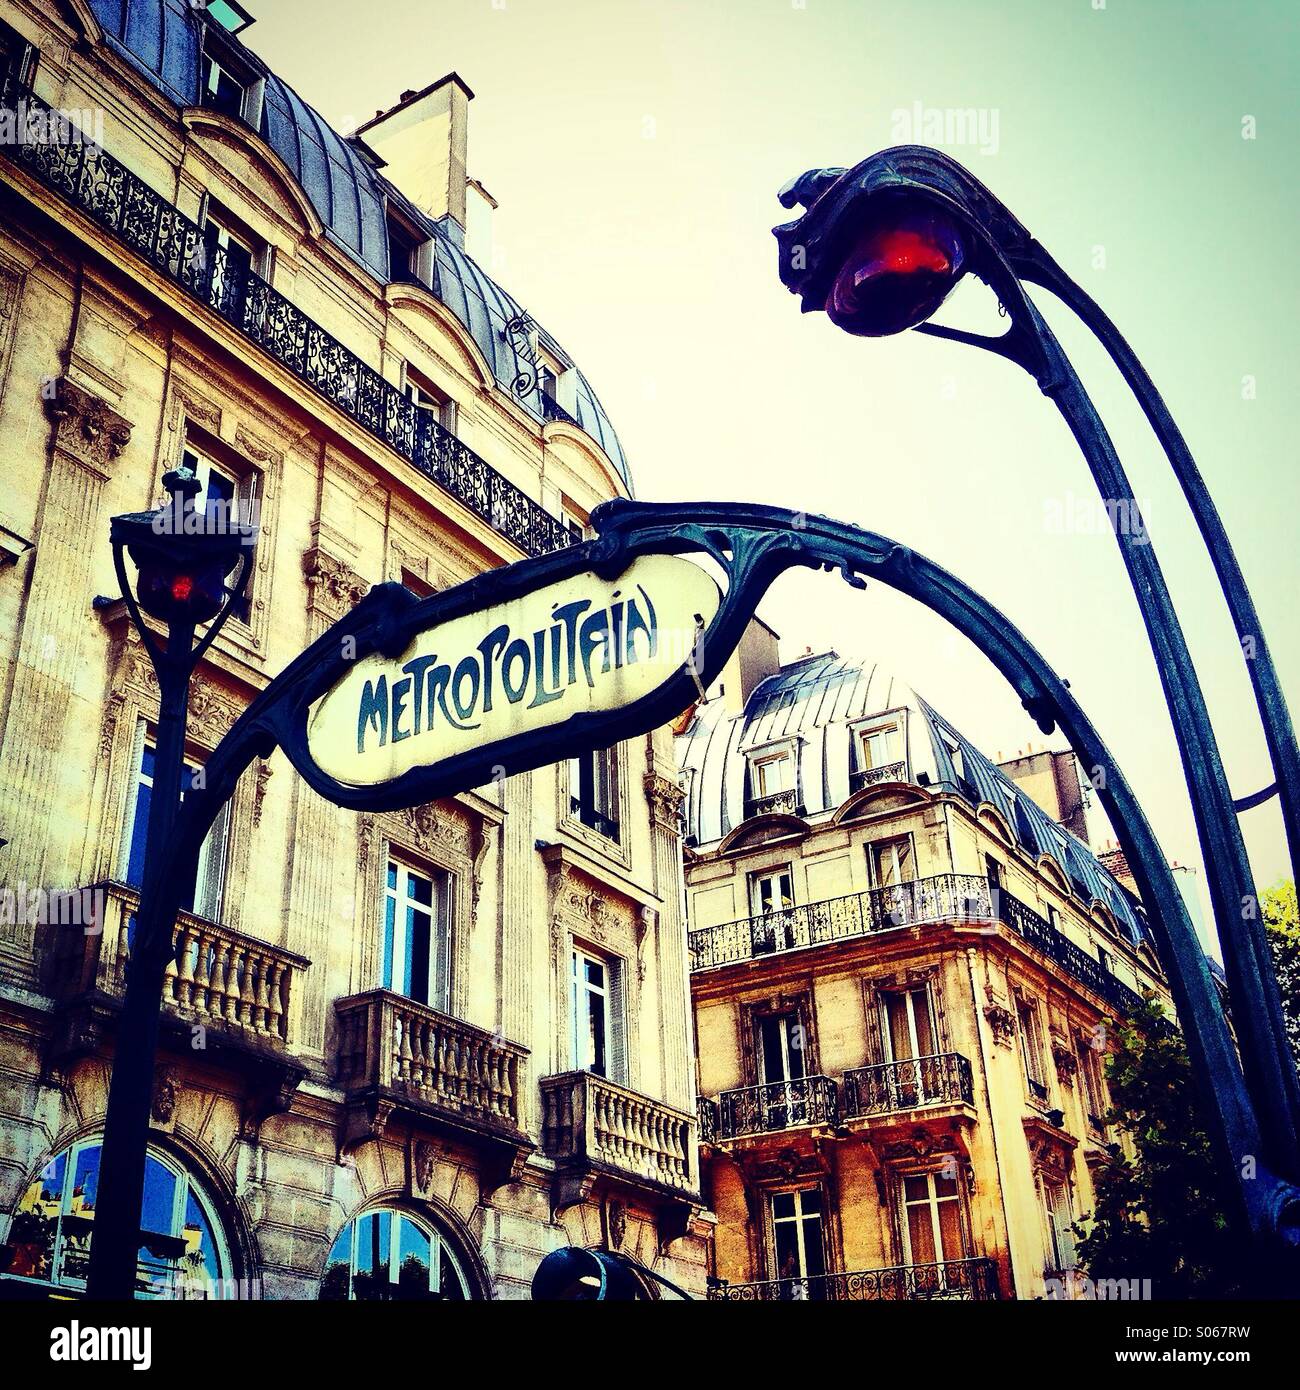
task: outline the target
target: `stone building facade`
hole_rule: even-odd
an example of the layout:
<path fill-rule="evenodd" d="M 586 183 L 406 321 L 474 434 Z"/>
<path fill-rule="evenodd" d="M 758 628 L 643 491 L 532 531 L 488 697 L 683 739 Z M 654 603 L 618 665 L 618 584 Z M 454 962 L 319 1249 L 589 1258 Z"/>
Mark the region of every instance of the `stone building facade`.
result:
<path fill-rule="evenodd" d="M 1111 1020 L 1137 1004 L 1142 990 L 1169 997 L 1138 903 L 1087 849 L 920 697 L 879 670 L 823 654 L 781 666 L 772 633 L 756 623 L 723 677 L 721 693 L 683 720 L 676 744 L 688 796 L 686 867 L 705 1195 L 715 1215 L 714 1297 L 745 1300 L 1075 1297 L 1088 1287 L 1075 1273 L 1073 1226 L 1092 1209 L 1095 1175 L 1114 1155 L 1103 1064 Z"/>
<path fill-rule="evenodd" d="M 421 595 L 576 538 L 598 501 L 630 493 L 628 468 L 600 401 L 562 348 L 481 268 L 466 237 L 492 203 L 466 172 L 468 87 L 455 73 L 402 99 L 351 138 L 337 133 L 245 45 L 233 8 L 164 0 L 2 0 L 3 114 L 15 136 L 0 147 L 0 808 L 0 1293 L 36 1295 L 82 1288 L 96 1200 L 97 1150 L 137 894 L 158 696 L 153 670 L 116 596 L 108 518 L 157 505 L 163 472 L 188 462 L 202 481 L 201 505 L 230 504 L 260 524 L 249 601 L 204 658 L 191 697 L 186 758 L 196 771 L 254 694 L 378 581 L 400 580 Z M 403 813 L 357 816 L 317 798 L 277 753 L 250 769 L 209 839 L 168 980 L 142 1235 L 141 1291 L 186 1296 L 523 1298 L 541 1257 L 565 1243 L 621 1249 L 696 1292 L 705 1280 L 680 861 L 680 804 L 669 734 L 662 733 Z"/>

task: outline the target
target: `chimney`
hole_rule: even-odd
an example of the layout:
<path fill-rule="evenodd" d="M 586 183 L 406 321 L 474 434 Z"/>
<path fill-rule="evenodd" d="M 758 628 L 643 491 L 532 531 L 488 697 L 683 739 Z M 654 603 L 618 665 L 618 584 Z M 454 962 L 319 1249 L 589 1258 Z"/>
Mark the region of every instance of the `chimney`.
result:
<path fill-rule="evenodd" d="M 731 714 L 742 714 L 750 694 L 762 680 L 780 671 L 779 635 L 756 615 L 750 621 L 740 642 L 725 666 L 721 676 L 724 706 Z"/>
<path fill-rule="evenodd" d="M 457 240 L 463 243 L 467 222 L 467 146 L 468 104 L 474 94 L 454 71 L 422 89 L 403 92 L 397 104 L 359 127 L 356 133 L 384 161 L 386 177 L 419 208 L 437 221 L 448 217 Z"/>

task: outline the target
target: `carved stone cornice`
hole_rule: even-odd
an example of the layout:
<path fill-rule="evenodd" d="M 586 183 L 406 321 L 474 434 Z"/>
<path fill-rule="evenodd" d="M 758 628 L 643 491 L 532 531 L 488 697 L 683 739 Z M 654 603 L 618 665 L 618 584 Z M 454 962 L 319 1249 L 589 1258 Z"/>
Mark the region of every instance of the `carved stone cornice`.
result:
<path fill-rule="evenodd" d="M 53 382 L 53 390 L 46 400 L 47 411 L 55 425 L 55 447 L 104 479 L 108 476 L 109 465 L 119 456 L 131 437 L 132 423 L 88 391 L 64 377 Z"/>
<path fill-rule="evenodd" d="M 303 572 L 309 589 L 308 610 L 318 612 L 332 622 L 340 619 L 363 598 L 371 585 L 343 561 L 317 546 L 303 553 Z"/>

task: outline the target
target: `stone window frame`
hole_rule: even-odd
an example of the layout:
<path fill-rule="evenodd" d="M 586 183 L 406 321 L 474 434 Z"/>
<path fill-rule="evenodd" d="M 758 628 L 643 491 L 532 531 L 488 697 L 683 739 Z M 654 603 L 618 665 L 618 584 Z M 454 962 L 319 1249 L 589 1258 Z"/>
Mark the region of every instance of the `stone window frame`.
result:
<path fill-rule="evenodd" d="M 134 754 L 140 724 L 156 732 L 159 715 L 157 681 L 145 649 L 131 630 L 120 643 L 111 689 L 103 709 L 93 801 L 99 823 L 87 826 L 87 882 L 118 881 L 134 772 Z M 258 758 L 240 779 L 231 798 L 222 893 L 221 925 L 242 932 L 250 863 L 271 770 L 271 763 Z M 213 669 L 204 661 L 192 681 L 189 718 L 185 743 L 187 756 L 205 762 L 246 706 L 236 693 L 213 678 Z M 259 930 L 247 934 L 266 940 Z"/>
<path fill-rule="evenodd" d="M 741 1002 L 741 1025 L 740 1034 L 742 1073 L 745 1087 L 762 1085 L 760 1049 L 758 1040 L 762 1019 L 794 1013 L 805 1038 L 804 1076 L 820 1075 L 820 1054 L 811 989 L 802 989 L 795 993 L 783 992 Z"/>
<path fill-rule="evenodd" d="M 572 792 L 570 782 L 570 758 L 556 762 L 557 806 L 557 825 L 565 834 L 602 858 L 630 870 L 632 863 L 629 785 L 627 744 L 620 742 L 610 746 L 614 755 L 615 806 L 620 833 L 617 841 L 584 824 L 572 810 Z"/>
<path fill-rule="evenodd" d="M 251 598 L 247 620 L 234 613 L 215 641 L 218 648 L 225 646 L 241 658 L 261 668 L 266 664 L 273 602 L 275 539 L 285 466 L 285 452 L 268 441 L 276 427 L 247 399 L 230 391 L 219 400 L 203 391 L 195 379 L 185 375 L 171 385 L 164 413 L 164 426 L 148 506 L 153 506 L 162 497 L 162 474 L 180 465 L 188 445 L 242 472 L 257 474 L 259 535 L 254 551 L 254 570 L 250 582 Z M 174 370 L 182 373 L 191 363 L 174 357 Z M 195 361 L 193 377 L 211 369 Z"/>
<path fill-rule="evenodd" d="M 395 858 L 418 871 L 448 874 L 452 882 L 448 948 L 448 1016 L 469 1022 L 466 1012 L 470 996 L 468 969 L 486 838 L 472 813 L 455 801 L 445 800 L 395 812 L 359 817 L 357 899 L 363 919 L 354 933 L 353 977 L 359 993 L 382 987 L 382 928 L 387 860 Z"/>

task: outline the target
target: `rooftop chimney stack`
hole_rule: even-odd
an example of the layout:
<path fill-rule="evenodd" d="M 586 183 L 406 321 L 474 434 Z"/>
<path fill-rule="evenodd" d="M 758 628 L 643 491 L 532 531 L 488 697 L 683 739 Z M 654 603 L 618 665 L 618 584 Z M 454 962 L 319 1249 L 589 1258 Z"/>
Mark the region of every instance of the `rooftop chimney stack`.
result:
<path fill-rule="evenodd" d="M 750 621 L 740 642 L 726 664 L 720 677 L 723 690 L 724 707 L 731 713 L 738 714 L 742 712 L 751 693 L 760 682 L 780 670 L 778 634 L 755 615 Z"/>
<path fill-rule="evenodd" d="M 449 219 L 449 229 L 463 245 L 467 222 L 467 166 L 468 105 L 474 93 L 454 71 L 419 91 L 406 90 L 395 106 L 362 125 L 355 133 L 385 162 L 384 175 L 421 210 L 436 220 Z"/>

